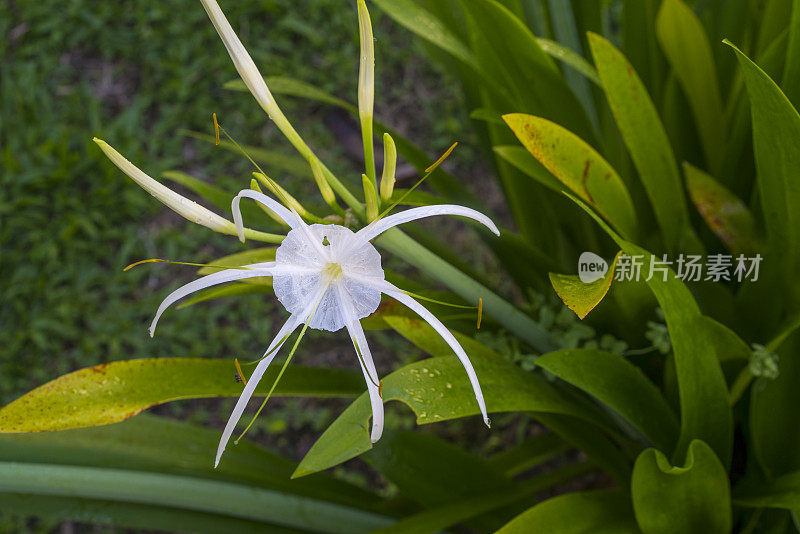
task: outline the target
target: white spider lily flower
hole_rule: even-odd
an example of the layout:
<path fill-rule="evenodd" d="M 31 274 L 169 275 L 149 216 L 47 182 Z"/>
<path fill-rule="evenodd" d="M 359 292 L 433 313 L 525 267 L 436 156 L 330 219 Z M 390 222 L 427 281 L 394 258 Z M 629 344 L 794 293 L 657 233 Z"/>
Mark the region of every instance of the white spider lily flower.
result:
<path fill-rule="evenodd" d="M 151 336 L 162 313 L 169 305 L 193 292 L 218 284 L 251 277 L 271 276 L 276 297 L 291 315 L 267 348 L 237 402 L 221 437 L 215 461 L 217 465 L 235 428 L 260 380 L 290 334 L 303 324 L 314 329 L 336 331 L 346 327 L 354 345 L 366 383 L 372 410 L 371 442 L 376 442 L 382 435 L 384 418 L 379 379 L 360 320 L 372 314 L 379 306 L 382 294 L 394 298 L 415 312 L 435 330 L 453 350 L 465 368 L 485 423 L 490 425 L 481 388 L 474 370 L 464 350 L 449 330 L 428 310 L 405 292 L 385 280 L 380 255 L 370 241 L 388 229 L 403 223 L 435 215 L 456 215 L 477 220 L 499 236 L 499 230 L 488 217 L 470 208 L 454 205 L 441 205 L 414 208 L 377 220 L 357 232 L 340 225 L 306 224 L 297 213 L 283 206 L 272 198 L 253 190 L 243 190 L 232 201 L 232 211 L 240 239 L 244 240 L 240 202 L 241 198 L 250 198 L 265 205 L 289 225 L 290 231 L 277 249 L 274 262 L 259 263 L 220 271 L 189 283 L 174 291 L 162 302 L 152 323 Z"/>

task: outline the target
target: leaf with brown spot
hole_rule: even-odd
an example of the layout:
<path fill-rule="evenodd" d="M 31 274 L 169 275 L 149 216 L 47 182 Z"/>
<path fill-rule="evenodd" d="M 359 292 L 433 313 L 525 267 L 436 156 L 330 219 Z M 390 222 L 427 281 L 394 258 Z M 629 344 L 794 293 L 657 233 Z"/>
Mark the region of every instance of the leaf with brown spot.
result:
<path fill-rule="evenodd" d="M 235 367 L 232 360 L 183 358 L 128 360 L 99 365 L 64 375 L 35 389 L 0 409 L 0 433 L 14 433 L 52 431 L 111 424 L 133 416 L 152 406 L 179 399 L 219 397 L 239 397 L 244 386 L 234 380 Z M 274 395 L 291 396 L 354 397 L 365 389 L 360 373 L 353 371 L 296 366 L 289 366 L 275 391 Z M 255 396 L 265 396 L 278 371 L 279 366 L 271 366 L 258 386 Z"/>
<path fill-rule="evenodd" d="M 743 253 L 748 254 L 763 250 L 764 245 L 758 235 L 755 219 L 745 204 L 731 192 L 708 174 L 688 163 L 684 163 L 683 167 L 690 198 L 709 227 L 732 253 Z"/>
<path fill-rule="evenodd" d="M 580 197 L 590 203 L 621 233 L 635 240 L 639 232 L 636 213 L 627 187 L 614 169 L 597 151 L 575 134 L 555 123 L 540 117 L 525 114 L 515 113 L 502 116 L 505 121 L 526 149 L 551 173 L 564 185 Z"/>

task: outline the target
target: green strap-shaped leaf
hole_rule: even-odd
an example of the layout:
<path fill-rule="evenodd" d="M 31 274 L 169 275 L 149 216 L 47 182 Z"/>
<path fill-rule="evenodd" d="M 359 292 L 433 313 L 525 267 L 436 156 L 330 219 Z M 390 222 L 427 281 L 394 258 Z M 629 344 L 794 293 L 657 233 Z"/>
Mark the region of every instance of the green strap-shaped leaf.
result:
<path fill-rule="evenodd" d="M 681 411 L 681 437 L 672 458 L 683 458 L 690 441 L 694 439 L 701 439 L 710 445 L 726 465 L 730 463 L 733 432 L 732 414 L 730 410 L 727 385 L 715 352 L 714 342 L 707 333 L 696 327 L 702 316 L 697 304 L 688 288 L 675 274 L 672 269 L 668 269 L 667 281 L 663 280 L 662 276 L 653 276 L 647 281 L 665 315 L 671 339 L 678 383 Z M 652 254 L 644 249 L 623 239 L 612 230 L 599 215 L 595 214 L 585 203 L 575 197 L 570 197 L 592 216 L 628 256 L 640 256 L 643 260 L 642 273 L 649 272 Z"/>
<path fill-rule="evenodd" d="M 106 525 L 113 531 L 127 528 L 147 531 L 188 532 L 200 534 L 218 534 L 222 532 L 235 532 L 239 534 L 296 534 L 307 531 L 267 523 L 178 508 L 167 508 L 162 506 L 112 501 L 103 499 L 93 499 L 47 495 L 37 495 L 1 492 L 0 499 L 5 509 L 13 510 L 15 514 L 58 522 L 69 521 Z"/>
<path fill-rule="evenodd" d="M 514 113 L 502 117 L 526 149 L 557 178 L 581 198 L 592 205 L 617 228 L 619 232 L 629 239 L 635 239 L 638 233 L 638 225 L 635 210 L 627 187 L 614 169 L 596 150 L 570 131 L 548 120 L 530 115 Z"/>
<path fill-rule="evenodd" d="M 291 524 L 295 528 L 317 531 L 319 524 L 313 514 L 289 516 L 281 505 L 311 510 L 321 503 L 320 512 L 333 521 L 375 521 L 362 528 L 368 530 L 389 523 L 380 517 L 381 501 L 371 493 L 323 474 L 293 482 L 289 477 L 296 464 L 245 440 L 228 450 L 220 466 L 213 469 L 213 456 L 219 440 L 219 431 L 158 417 L 141 415 L 118 424 L 86 429 L 26 434 L 7 434 L 0 437 L 0 465 L 19 464 L 25 465 L 22 483 L 3 477 L 2 501 L 4 510 L 29 511 L 34 515 L 105 523 L 111 520 L 116 524 L 151 529 L 159 525 L 177 531 L 214 532 L 238 531 L 237 526 L 247 527 L 243 532 L 285 532 L 289 529 L 272 529 L 271 524 Z M 129 473 L 148 475 L 150 493 L 134 487 L 126 488 Z M 238 502 L 244 492 L 261 503 L 243 520 Z M 70 468 L 52 473 L 53 481 L 38 476 L 49 467 Z M 6 496 L 6 491 L 25 498 L 18 499 L 26 507 L 18 509 Z M 103 484 L 112 480 L 121 487 L 100 494 Z M 209 507 L 203 493 L 211 496 L 211 489 L 219 490 L 214 504 Z M 137 523 L 132 513 L 143 513 L 150 524 Z M 211 522 L 208 528 L 194 527 L 202 518 Z M 205 488 L 200 493 L 193 493 L 194 486 Z"/>
<path fill-rule="evenodd" d="M 474 67 L 474 60 L 469 49 L 458 36 L 451 32 L 443 22 L 431 13 L 410 0 L 372 0 L 378 7 L 396 22 L 420 37 L 440 48 L 466 64 Z"/>
<path fill-rule="evenodd" d="M 581 320 L 585 318 L 591 310 L 595 308 L 603 299 L 609 290 L 614 278 L 615 267 L 622 252 L 618 252 L 604 276 L 591 282 L 583 282 L 578 275 L 572 275 L 553 273 L 549 273 L 549 278 L 552 285 L 557 294 L 568 308 L 574 312 Z"/>
<path fill-rule="evenodd" d="M 800 268 L 800 209 L 800 180 L 796 179 L 800 164 L 800 115 L 776 84 L 754 63 L 731 43 L 726 42 L 736 53 L 750 98 L 753 127 L 753 138 L 759 190 L 769 242 L 769 250 L 775 259 L 780 258 L 780 278 L 791 288 L 798 288 L 796 274 Z"/>
<path fill-rule="evenodd" d="M 750 211 L 742 201 L 707 173 L 685 162 L 683 166 L 686 179 L 687 190 L 693 203 L 709 227 L 733 254 L 741 253 L 752 254 L 763 249 L 757 232 L 755 219 Z"/>
<path fill-rule="evenodd" d="M 308 528 L 318 532 L 341 533 L 368 532 L 390 523 L 390 519 L 360 511 L 355 511 L 314 499 L 300 498 L 279 492 L 231 483 L 180 476 L 120 469 L 55 465 L 42 465 L 12 462 L 0 462 L 0 492 L 13 492 L 19 494 L 41 494 L 137 503 L 208 512 L 256 521 L 275 522 L 291 527 Z"/>
<path fill-rule="evenodd" d="M 537 436 L 511 448 L 496 454 L 489 459 L 492 466 L 504 472 L 510 476 L 515 476 L 567 450 L 569 446 L 556 434 L 551 432 Z"/>
<path fill-rule="evenodd" d="M 800 441 L 800 412 L 797 408 L 800 403 L 800 389 L 797 383 L 797 378 L 800 374 L 800 334 L 796 332 L 789 336 L 775 352 L 778 356 L 779 376 L 773 380 L 763 378 L 757 379 L 751 391 L 750 402 L 749 425 L 752 453 L 767 476 L 776 477 L 800 469 L 800 449 L 797 445 Z"/>
<path fill-rule="evenodd" d="M 474 497 L 462 498 L 452 503 L 431 508 L 405 518 L 392 525 L 377 531 L 373 534 L 435 534 L 456 524 L 508 505 L 528 502 L 538 494 L 551 487 L 565 482 L 591 469 L 590 463 L 574 464 L 547 472 L 524 481 L 511 489 L 489 492 Z"/>
<path fill-rule="evenodd" d="M 755 483 L 746 483 L 735 488 L 733 494 L 733 504 L 740 506 L 759 508 L 763 507 L 788 509 L 795 510 L 800 509 L 800 471 L 794 471 L 765 482 Z"/>
<path fill-rule="evenodd" d="M 635 534 L 639 532 L 636 526 L 628 497 L 623 492 L 616 490 L 601 490 L 565 494 L 550 499 L 536 505 L 518 516 L 499 530 L 496 534 L 528 534 L 532 533 L 551 534 Z"/>
<path fill-rule="evenodd" d="M 279 151 L 267 150 L 260 147 L 248 145 L 242 145 L 242 147 L 254 160 L 268 166 L 271 172 L 282 171 L 286 171 L 297 177 L 311 177 L 311 171 L 306 161 L 299 157 L 287 154 L 285 151 Z M 216 136 L 206 134 L 199 132 L 186 130 L 181 133 L 187 136 L 210 143 L 216 143 Z M 222 148 L 241 154 L 240 149 L 232 142 L 221 138 L 219 145 Z M 233 84 L 237 87 L 241 86 L 242 90 L 247 91 L 243 81 L 239 79 L 235 82 L 230 82 L 225 84 L 226 88 Z M 230 209 L 230 201 L 227 208 Z"/>
<path fill-rule="evenodd" d="M 605 351 L 584 349 L 554 351 L 536 359 L 536 364 L 589 394 L 614 410 L 641 432 L 643 436 L 656 446 L 664 450 L 672 450 L 677 442 L 680 430 L 677 418 L 659 390 L 639 369 L 622 357 Z"/>
<path fill-rule="evenodd" d="M 234 379 L 235 369 L 232 360 L 222 360 L 183 358 L 163 358 L 119 361 L 87 368 L 67 374 L 39 387 L 0 409 L 0 433 L 33 432 L 50 431 L 110 424 L 124 420 L 152 406 L 179 399 L 218 397 L 238 397 L 244 387 Z M 364 389 L 363 380 L 354 372 L 331 369 L 289 366 L 275 391 L 275 395 L 294 396 L 318 396 L 349 397 L 357 395 Z M 262 378 L 255 395 L 266 395 L 279 370 L 279 366 L 272 366 Z M 245 375 L 249 374 L 249 368 L 245 367 Z"/>
<path fill-rule="evenodd" d="M 691 9 L 681 0 L 666 0 L 662 3 L 656 22 L 656 30 L 661 47 L 671 66 L 686 96 L 693 113 L 708 167 L 718 169 L 721 159 L 726 135 L 725 120 L 713 55 L 708 38 L 701 22 Z"/>
<path fill-rule="evenodd" d="M 225 211 L 230 210 L 233 195 L 220 188 L 205 182 L 181 171 L 169 170 L 171 171 L 164 171 L 161 176 L 165 179 L 179 184 L 192 191 L 207 200 L 217 208 Z"/>
<path fill-rule="evenodd" d="M 680 249 L 691 230 L 680 176 L 671 145 L 655 107 L 643 84 L 624 55 L 605 38 L 590 32 L 589 39 L 592 52 L 605 93 L 617 124 L 632 158 L 651 203 L 667 249 L 675 251 Z"/>
<path fill-rule="evenodd" d="M 800 96 L 800 0 L 792 0 L 792 13 L 789 28 L 788 42 L 786 54 L 785 63 L 781 85 L 782 90 L 793 104 L 797 104 Z"/>
<path fill-rule="evenodd" d="M 227 450 L 222 462 L 217 468 L 213 468 L 213 459 L 219 440 L 220 431 L 146 414 L 112 425 L 61 431 L 19 434 L 5 434 L 0 436 L 0 461 L 97 467 L 124 467 L 129 469 L 212 479 L 274 489 L 282 492 L 314 497 L 374 511 L 378 509 L 380 501 L 374 494 L 325 474 L 318 474 L 303 480 L 291 481 L 290 476 L 296 467 L 295 463 L 250 442 L 243 441 Z"/>
<path fill-rule="evenodd" d="M 677 532 L 689 534 L 727 534 L 731 532 L 732 518 L 728 477 L 724 467 L 711 448 L 701 440 L 694 440 L 689 446 L 684 467 L 673 467 L 663 453 L 653 448 L 642 451 L 635 464 L 632 477 L 631 490 L 636 519 L 643 534 L 671 534 Z"/>
<path fill-rule="evenodd" d="M 425 507 L 433 507 L 461 499 L 513 488 L 512 480 L 484 459 L 437 437 L 420 432 L 404 431 L 387 431 L 364 458 L 374 468 L 395 485 L 404 496 Z"/>
<path fill-rule="evenodd" d="M 480 69 L 467 45 L 456 35 L 450 31 L 444 23 L 432 13 L 409 0 L 374 0 L 379 7 L 396 22 L 420 37 L 445 51 L 480 73 Z M 573 50 L 555 41 L 541 38 L 536 39 L 543 51 L 552 57 L 561 61 L 591 81 L 600 84 L 595 70 L 586 60 Z"/>
<path fill-rule="evenodd" d="M 625 54 L 630 60 L 633 67 L 642 79 L 655 101 L 660 102 L 664 84 L 667 74 L 667 65 L 658 45 L 655 29 L 656 19 L 661 0 L 623 0 L 622 26 L 623 48 Z"/>
<path fill-rule="evenodd" d="M 499 83 L 509 95 L 514 109 L 547 117 L 588 139 L 593 140 L 595 136 L 594 129 L 583 106 L 570 88 L 554 61 L 544 51 L 536 38 L 522 21 L 511 11 L 495 0 L 462 0 L 461 4 L 471 23 L 469 27 L 473 38 L 471 44 L 474 55 L 484 79 L 490 83 Z"/>
<path fill-rule="evenodd" d="M 553 38 L 564 45 L 564 49 L 572 51 L 580 58 L 583 51 L 583 44 L 581 40 L 581 34 L 578 30 L 576 20 L 575 5 L 569 0 L 549 0 L 549 13 Z M 599 126 L 594 96 L 587 80 L 571 70 L 565 69 L 563 73 L 565 80 L 578 98 L 581 104 L 586 111 L 595 128 Z M 541 40 L 539 40 L 540 45 L 544 49 Z"/>
<path fill-rule="evenodd" d="M 552 57 L 561 61 L 565 64 L 584 76 L 590 81 L 599 86 L 601 83 L 596 70 L 585 58 L 573 50 L 555 41 L 542 38 L 536 38 L 543 51 Z"/>
<path fill-rule="evenodd" d="M 452 349 L 431 326 L 414 315 L 408 316 L 395 314 L 396 308 L 386 308 L 386 312 L 381 315 L 383 319 L 389 327 L 393 329 L 412 343 L 427 353 L 432 356 L 449 356 L 453 354 Z M 456 331 L 452 332 L 467 354 L 487 359 L 500 361 L 505 360 L 498 353 L 471 337 Z"/>
<path fill-rule="evenodd" d="M 625 439 L 615 435 L 616 442 L 606 435 L 605 430 L 596 424 L 589 424 L 585 421 L 571 416 L 552 413 L 537 412 L 532 415 L 543 424 L 588 457 L 591 462 L 595 464 L 607 474 L 620 488 L 628 488 L 630 481 L 630 477 L 633 459 L 620 449 L 619 442 Z"/>
<path fill-rule="evenodd" d="M 198 271 L 198 275 L 205 275 L 220 271 L 225 267 L 236 267 L 256 263 L 274 261 L 277 247 L 259 247 L 236 253 L 212 260 L 209 264 L 214 266 L 201 267 Z"/>
<path fill-rule="evenodd" d="M 543 185 L 554 191 L 559 192 L 563 190 L 564 185 L 526 149 L 520 146 L 508 145 L 500 145 L 492 147 L 495 153 L 514 167 L 532 178 Z"/>
<path fill-rule="evenodd" d="M 271 293 L 272 289 L 271 278 L 257 278 L 251 280 L 258 281 L 263 281 L 263 283 L 252 283 L 250 278 L 245 282 L 228 284 L 199 291 L 192 297 L 185 300 L 175 307 L 178 309 L 182 309 L 204 301 L 235 296 L 239 296 L 260 293 Z"/>
<path fill-rule="evenodd" d="M 384 402 L 398 400 L 409 406 L 416 415 L 418 424 L 425 424 L 478 414 L 478 406 L 471 386 L 458 359 L 453 356 L 426 359 L 406 366 L 383 379 L 382 394 Z M 523 371 L 518 367 L 505 361 L 471 356 L 471 360 L 481 384 L 488 412 L 528 411 L 567 414 L 590 422 L 602 422 L 604 418 L 592 405 L 559 390 L 541 376 Z M 368 396 L 362 395 L 335 420 L 317 441 L 299 465 L 294 477 L 303 476 L 329 468 L 356 456 L 372 448 L 368 431 L 368 424 L 371 414 Z"/>

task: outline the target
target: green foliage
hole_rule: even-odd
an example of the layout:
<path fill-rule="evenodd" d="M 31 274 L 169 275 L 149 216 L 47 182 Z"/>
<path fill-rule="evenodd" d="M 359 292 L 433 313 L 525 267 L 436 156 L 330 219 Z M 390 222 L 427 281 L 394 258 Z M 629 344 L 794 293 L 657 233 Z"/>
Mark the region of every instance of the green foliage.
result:
<path fill-rule="evenodd" d="M 434 280 L 448 289 L 442 299 L 481 305 L 486 315 L 480 335 L 475 335 L 474 313 L 456 313 L 433 304 L 469 354 L 483 388 L 488 410 L 501 422 L 509 411 L 521 420 L 536 419 L 554 433 L 487 459 L 475 443 L 449 443 L 424 431 L 391 431 L 373 447 L 369 435 L 370 400 L 363 392 L 326 428 L 297 466 L 273 459 L 259 461 L 271 478 L 261 481 L 235 457 L 233 471 L 214 473 L 194 455 L 183 465 L 174 451 L 156 462 L 145 444 L 156 440 L 141 418 L 103 428 L 0 438 L 2 492 L 37 496 L 34 502 L 57 518 L 82 516 L 97 521 L 96 506 L 110 502 L 114 522 L 135 527 L 135 512 L 150 514 L 169 530 L 181 515 L 205 528 L 292 528 L 328 531 L 434 532 L 461 524 L 477 532 L 721 532 L 790 531 L 800 492 L 799 334 L 800 192 L 795 172 L 800 162 L 800 116 L 797 111 L 800 1 L 636 0 L 614 2 L 459 0 L 373 0 L 378 11 L 422 39 L 429 54 L 458 84 L 477 139 L 502 191 L 515 231 L 482 235 L 503 275 L 479 276 L 447 244 L 419 230 L 386 232 L 375 244 L 419 269 L 407 287 Z M 110 406 L 94 398 L 93 414 L 73 391 L 56 416 L 68 425 L 108 423 L 155 403 L 186 396 L 235 395 L 241 386 L 220 380 L 230 363 L 178 359 L 120 362 L 120 384 L 107 388 L 88 370 L 65 376 L 0 410 L 14 428 L 43 429 L 48 418 L 30 420 L 29 400 L 49 403 L 54 394 L 79 388 L 109 394 Z M 364 326 L 397 332 L 431 359 L 406 358 L 381 384 L 381 399 L 409 406 L 417 423 L 444 429 L 480 412 L 457 358 L 429 326 L 386 302 Z M 297 175 L 312 187 L 324 178 L 347 207 L 327 202 L 336 218 L 355 228 L 366 221 L 358 171 L 339 181 L 343 169 L 314 169 L 315 183 L 297 158 L 273 150 L 271 138 L 247 141 L 259 162 Z M 358 113 L 337 80 L 288 69 L 301 62 L 277 39 L 253 55 L 283 51 L 284 59 L 266 79 L 274 93 Z M 759 254 L 763 262 L 759 280 L 685 280 L 675 262 L 661 274 L 647 275 L 663 255 L 723 253 Z M 197 246 L 193 236 L 170 229 L 124 248 L 130 228 L 112 225 L 135 215 L 123 209 L 104 218 L 76 219 L 71 229 L 122 246 L 112 266 L 119 269 L 133 251 Z M 3 245 L 18 234 L 26 236 L 7 261 L 23 264 L 22 251 L 51 258 L 51 272 L 64 265 L 47 236 L 47 201 L 15 201 L 1 205 L 4 213 L 28 207 L 37 213 L 38 226 L 15 223 L 2 230 Z M 17 161 L 19 149 L 2 153 L 19 177 L 7 186 L 10 199 L 54 186 L 34 179 L 54 153 L 62 173 L 85 160 L 57 147 L 34 152 L 35 174 Z M 356 392 L 348 373 L 296 367 L 283 391 L 315 396 Z M 483 202 L 452 174 L 438 167 L 426 182 L 437 194 L 414 192 L 408 203 L 461 202 L 480 207 Z M 382 498 L 331 478 L 321 472 L 359 456 L 389 484 Z M 233 191 L 225 180 L 212 183 L 180 170 L 163 176 L 222 209 Z M 536 494 L 590 470 L 602 471 L 618 488 L 575 492 L 536 502 Z M 606 277 L 587 287 L 571 274 L 582 250 L 615 258 Z M 395 139 L 397 152 L 423 176 L 436 157 L 377 120 L 374 129 Z M 640 282 L 612 281 L 618 252 L 643 258 Z M 200 295 L 187 303 L 270 290 L 265 283 L 237 283 Z M 571 446 L 589 459 L 528 477 L 529 471 Z M 176 127 L 177 114 L 152 130 L 147 151 L 156 156 L 179 152 L 177 137 L 153 142 L 153 135 Z M 30 341 L 49 347 L 42 330 L 13 328 L 12 353 Z M 126 139 L 144 125 L 133 110 L 108 129 Z M 291 18 L 280 28 L 313 39 L 316 20 Z M 197 450 L 211 457 L 213 438 L 183 426 L 175 435 L 197 437 Z M 253 257 L 272 258 L 273 249 L 259 249 L 215 260 L 232 266 Z M 541 294 L 552 286 L 583 323 L 565 308 L 555 312 Z M 106 433 L 128 428 L 141 448 L 125 449 Z M 178 96 L 196 80 L 175 60 Z M 199 349 L 191 328 L 186 346 L 167 345 L 171 356 Z M 94 214 L 94 204 L 69 199 L 65 209 Z M 203 131 L 207 109 L 180 126 Z M 250 313 L 231 324 L 263 328 Z M 33 313 L 11 289 L 12 309 Z M 84 509 L 67 499 L 69 486 L 85 501 Z M 155 361 L 170 372 L 134 371 Z M 35 109 L 30 102 L 14 108 L 14 119 Z M 124 344 L 103 353 L 115 359 L 132 346 Z M 96 102 L 88 107 L 98 125 L 104 114 Z M 336 57 L 342 52 L 326 39 L 317 42 Z M 246 17 L 247 4 L 230 13 L 232 21 Z M 118 198 L 106 181 L 100 197 Z M 378 191 L 367 190 L 375 216 Z M 325 482 L 315 494 L 307 476 Z M 90 173 L 97 162 L 91 154 L 83 164 Z M 237 454 L 262 454 L 244 444 Z M 176 384 L 178 375 L 194 377 L 190 384 Z M 125 458 L 138 468 L 115 468 Z M 233 252 L 220 243 L 214 255 Z M 95 247 L 83 252 L 99 262 Z M 58 460 L 42 461 L 45 450 Z M 84 338 L 99 344 L 92 330 Z"/>
<path fill-rule="evenodd" d="M 133 416 L 150 407 L 167 402 L 182 399 L 229 396 L 239 397 L 242 387 L 233 377 L 236 373 L 233 363 L 227 360 L 168 358 L 119 361 L 80 370 L 60 377 L 26 394 L 0 410 L 0 433 L 55 431 L 116 423 Z M 275 391 L 276 396 L 356 396 L 360 391 L 360 378 L 355 372 L 294 366 L 289 366 Z M 268 370 L 256 393 L 265 395 L 276 378 L 279 366 Z M 245 381 L 250 373 L 244 371 Z"/>
<path fill-rule="evenodd" d="M 602 490 L 604 491 L 579 492 L 558 496 L 536 505 L 517 517 L 498 531 L 498 534 L 520 534 L 532 532 L 567 534 L 598 533 L 604 534 L 619 533 L 638 533 L 631 509 L 630 503 L 620 491 Z"/>
<path fill-rule="evenodd" d="M 633 506 L 638 524 L 644 534 L 658 534 L 678 531 L 689 533 L 728 533 L 731 529 L 730 489 L 725 469 L 710 447 L 700 440 L 694 440 L 689 447 L 683 467 L 673 467 L 664 455 L 656 449 L 647 449 L 637 458 L 632 477 L 632 488 Z"/>

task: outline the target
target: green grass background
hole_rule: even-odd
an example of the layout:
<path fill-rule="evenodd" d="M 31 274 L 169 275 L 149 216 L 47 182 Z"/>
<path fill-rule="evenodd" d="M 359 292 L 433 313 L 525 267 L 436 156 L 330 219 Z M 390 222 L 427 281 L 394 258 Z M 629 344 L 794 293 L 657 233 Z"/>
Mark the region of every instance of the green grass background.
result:
<path fill-rule="evenodd" d="M 180 135 L 181 128 L 211 132 L 211 112 L 216 112 L 227 129 L 242 142 L 293 153 L 249 95 L 221 89 L 236 74 L 200 3 L 192 0 L 74 2 L 4 0 L 0 4 L 0 130 L 0 404 L 7 403 L 29 389 L 70 370 L 111 360 L 160 356 L 249 357 L 263 349 L 273 331 L 272 318 L 282 317 L 268 295 L 233 299 L 166 313 L 153 340 L 145 332 L 159 301 L 173 288 L 195 276 L 192 268 L 169 265 L 148 265 L 123 273 L 122 267 L 141 258 L 159 257 L 202 262 L 243 248 L 236 240 L 193 225 L 166 210 L 108 162 L 90 138 L 100 136 L 152 176 L 175 167 L 234 191 L 248 185 L 250 167 L 241 157 Z M 296 77 L 352 101 L 356 95 L 358 44 L 354 2 L 343 0 L 239 0 L 220 3 L 264 74 Z M 463 128 L 458 109 L 458 99 L 416 52 L 408 35 L 375 12 L 378 70 L 377 113 L 402 126 L 432 153 L 456 139 Z M 301 132 L 338 173 L 352 180 L 358 176 L 322 123 L 325 108 L 281 98 L 281 105 Z M 314 190 L 309 183 L 281 174 L 274 176 L 300 199 L 310 198 Z"/>

